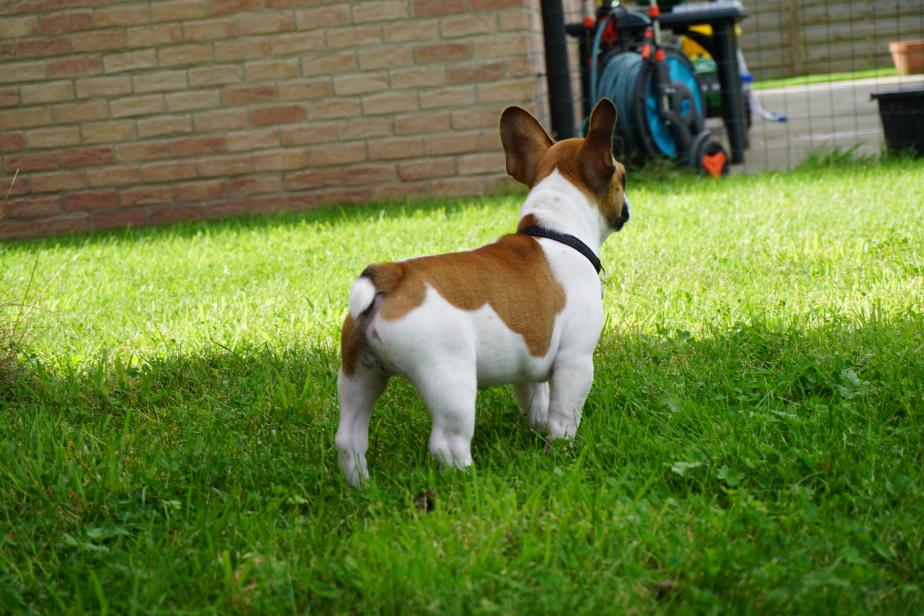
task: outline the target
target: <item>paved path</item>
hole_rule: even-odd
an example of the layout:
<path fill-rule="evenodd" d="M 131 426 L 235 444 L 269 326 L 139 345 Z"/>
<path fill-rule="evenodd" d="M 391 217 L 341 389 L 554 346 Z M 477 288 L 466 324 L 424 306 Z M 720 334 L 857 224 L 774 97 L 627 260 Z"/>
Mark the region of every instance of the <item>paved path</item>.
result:
<path fill-rule="evenodd" d="M 813 152 L 836 147 L 844 151 L 856 146 L 856 154 L 878 154 L 884 146 L 883 136 L 877 102 L 870 99 L 870 92 L 898 89 L 908 89 L 924 86 L 924 74 L 915 76 L 880 78 L 786 87 L 755 91 L 760 102 L 766 110 L 787 114 L 789 122 L 780 123 L 764 120 L 755 114 L 750 132 L 750 147 L 745 154 L 745 164 L 733 166 L 733 172 L 746 172 L 770 169 L 786 169 L 797 165 Z M 709 120 L 709 127 L 724 138 L 724 131 L 719 120 Z"/>

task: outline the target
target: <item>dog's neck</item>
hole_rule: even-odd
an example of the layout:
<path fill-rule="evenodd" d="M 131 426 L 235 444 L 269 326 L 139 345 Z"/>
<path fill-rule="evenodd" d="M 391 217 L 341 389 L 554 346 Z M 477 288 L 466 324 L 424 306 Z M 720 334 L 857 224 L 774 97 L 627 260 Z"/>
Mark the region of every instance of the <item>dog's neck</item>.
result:
<path fill-rule="evenodd" d="M 521 208 L 520 215 L 521 222 L 525 216 L 533 216 L 531 223 L 557 232 L 575 236 L 599 255 L 602 244 L 611 231 L 597 208 L 584 193 L 565 178 L 556 169 L 532 188 Z"/>

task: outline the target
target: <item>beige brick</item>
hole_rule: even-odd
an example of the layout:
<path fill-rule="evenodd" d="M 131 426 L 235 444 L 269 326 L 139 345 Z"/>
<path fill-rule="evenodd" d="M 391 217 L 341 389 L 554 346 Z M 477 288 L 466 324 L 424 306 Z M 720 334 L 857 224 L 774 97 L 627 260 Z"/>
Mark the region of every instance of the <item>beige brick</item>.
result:
<path fill-rule="evenodd" d="M 181 183 L 175 186 L 174 196 L 177 201 L 204 201 L 220 199 L 224 197 L 226 193 L 227 181 L 223 179 L 215 179 Z"/>
<path fill-rule="evenodd" d="M 499 131 L 495 129 L 481 130 L 482 142 L 482 149 L 486 151 L 490 151 L 492 150 L 499 151 L 503 149 Z"/>
<path fill-rule="evenodd" d="M 282 174 L 260 174 L 262 175 L 245 176 L 233 178 L 230 182 L 229 187 L 230 194 L 235 195 L 249 195 L 275 193 L 283 191 Z"/>
<path fill-rule="evenodd" d="M 249 62 L 245 64 L 245 77 L 246 81 L 284 80 L 290 79 L 299 75 L 299 61 L 296 57 L 291 59 L 271 61 L 267 62 Z"/>
<path fill-rule="evenodd" d="M 241 72 L 241 66 L 232 64 L 214 65 L 206 67 L 192 68 L 189 71 L 189 76 L 190 86 L 195 87 L 236 83 L 242 81 Z"/>
<path fill-rule="evenodd" d="M 359 47 L 380 44 L 382 39 L 381 32 L 381 27 L 377 25 L 368 25 L 346 28 L 326 30 L 326 35 L 327 47 L 330 49 L 339 49 L 347 47 Z"/>
<path fill-rule="evenodd" d="M 303 32 L 273 37 L 270 47 L 272 55 L 277 56 L 282 56 L 296 54 L 307 51 L 321 50 L 325 48 L 325 39 L 323 30 L 313 32 Z"/>
<path fill-rule="evenodd" d="M 172 156 L 192 156 L 213 153 L 220 153 L 226 151 L 226 138 L 218 136 L 194 136 L 175 139 L 170 142 L 170 152 Z"/>
<path fill-rule="evenodd" d="M 145 3 L 138 4 L 116 5 L 117 6 L 97 8 L 94 14 L 95 20 L 95 26 L 98 28 L 121 27 L 142 24 L 148 22 L 150 15 L 149 5 Z"/>
<path fill-rule="evenodd" d="M 16 151 L 26 147 L 26 143 L 24 135 L 20 132 L 0 131 L 0 152 L 7 152 Z"/>
<path fill-rule="evenodd" d="M 101 230 L 127 227 L 132 226 L 141 226 L 146 222 L 147 218 L 145 210 L 141 209 L 129 210 L 117 209 L 119 210 L 104 210 L 92 212 L 91 219 L 93 229 Z"/>
<path fill-rule="evenodd" d="M 293 80 L 287 80 L 278 84 L 278 99 L 281 101 L 301 101 L 329 97 L 333 95 L 333 86 L 331 80 L 327 78 L 321 79 Z"/>
<path fill-rule="evenodd" d="M 181 0 L 167 1 L 159 0 L 152 3 L 152 17 L 155 22 L 170 21 L 181 21 L 200 18 L 206 15 L 205 3 L 201 0 Z"/>
<path fill-rule="evenodd" d="M 406 2 L 399 0 L 381 0 L 377 1 L 367 1 L 353 4 L 352 12 L 355 23 L 371 22 L 377 22 L 401 19 L 408 17 Z"/>
<path fill-rule="evenodd" d="M 505 155 L 501 152 L 494 152 L 490 153 L 482 153 L 465 155 L 458 158 L 457 163 L 459 173 L 463 175 L 490 173 L 496 173 L 505 169 Z"/>
<path fill-rule="evenodd" d="M 246 127 L 248 123 L 246 110 L 220 110 L 218 111 L 207 111 L 199 112 L 194 115 L 194 123 L 196 132 L 201 133 L 239 129 Z"/>
<path fill-rule="evenodd" d="M 69 49 L 68 40 L 66 36 L 60 36 L 51 38 L 22 39 L 16 42 L 16 54 L 20 59 L 56 55 L 63 55 L 67 53 Z"/>
<path fill-rule="evenodd" d="M 298 30 L 310 30 L 335 27 L 347 25 L 351 23 L 350 4 L 338 4 L 340 5 L 328 6 L 305 10 L 296 11 L 297 23 Z"/>
<path fill-rule="evenodd" d="M 500 111 L 496 106 L 491 107 L 456 110 L 452 111 L 452 128 L 456 130 L 462 130 L 476 128 L 497 127 L 499 121 Z"/>
<path fill-rule="evenodd" d="M 305 172 L 287 174 L 285 183 L 288 190 L 313 190 L 321 188 L 336 187 L 342 185 L 342 177 L 344 170 L 335 167 L 334 169 L 323 169 L 319 170 L 315 169 Z"/>
<path fill-rule="evenodd" d="M 430 184 L 430 192 L 433 196 L 452 197 L 478 195 L 482 193 L 484 189 L 484 182 L 479 178 L 449 178 L 432 181 Z"/>
<path fill-rule="evenodd" d="M 492 82 L 501 79 L 504 75 L 505 63 L 500 61 L 486 61 L 452 66 L 447 69 L 447 74 L 448 82 L 453 85 L 463 84 Z"/>
<path fill-rule="evenodd" d="M 388 184 L 372 187 L 371 195 L 371 199 L 375 201 L 398 200 L 402 200 L 409 197 L 417 198 L 421 198 L 429 195 L 429 187 L 427 182 L 423 181 L 410 182 L 408 181 Z"/>
<path fill-rule="evenodd" d="M 28 107 L 0 111 L 0 125 L 5 130 L 16 128 L 25 128 L 50 125 L 52 120 L 52 114 L 48 107 Z"/>
<path fill-rule="evenodd" d="M 0 107 L 15 107 L 20 105 L 19 89 L 15 87 L 9 87 L 7 88 L 0 88 Z"/>
<path fill-rule="evenodd" d="M 364 97 L 362 100 L 362 110 L 364 115 L 370 115 L 402 113 L 418 109 L 418 98 L 416 90 L 407 92 L 391 92 Z"/>
<path fill-rule="evenodd" d="M 255 171 L 280 171 L 287 170 L 302 169 L 308 166 L 308 153 L 306 149 L 300 149 L 296 150 L 285 150 L 255 153 L 253 156 L 254 168 Z"/>
<path fill-rule="evenodd" d="M 455 132 L 450 134 L 430 136 L 426 138 L 425 151 L 428 156 L 435 156 L 451 154 L 468 153 L 482 150 L 482 142 L 480 132 L 461 133 Z"/>
<path fill-rule="evenodd" d="M 326 144 L 312 147 L 311 152 L 311 164 L 314 166 L 319 166 L 340 165 L 348 163 L 358 162 L 366 160 L 366 151 L 365 144 L 355 142 L 350 143 Z"/>
<path fill-rule="evenodd" d="M 169 71 L 160 71 L 131 76 L 135 93 L 160 92 L 166 91 L 181 90 L 187 88 L 187 76 L 186 71 L 180 70 L 173 70 Z"/>
<path fill-rule="evenodd" d="M 57 194 L 37 197 L 28 197 L 12 200 L 7 203 L 5 211 L 4 218 L 35 218 L 55 215 L 61 211 L 60 202 L 60 198 Z"/>
<path fill-rule="evenodd" d="M 149 138 L 158 136 L 188 133 L 192 131 L 192 124 L 191 117 L 186 114 L 170 115 L 158 116 L 137 121 L 138 134 L 140 138 Z"/>
<path fill-rule="evenodd" d="M 449 111 L 442 112 L 417 113 L 399 117 L 395 119 L 395 130 L 397 135 L 407 135 L 424 134 L 449 131 L 451 127 L 451 115 Z"/>
<path fill-rule="evenodd" d="M 146 49 L 136 51 L 119 53 L 107 55 L 103 58 L 103 66 L 106 73 L 110 73 L 148 68 L 156 66 L 157 62 L 156 53 L 154 49 Z"/>
<path fill-rule="evenodd" d="M 67 32 L 71 32 L 85 30 L 89 30 L 93 28 L 93 17 L 90 11 L 54 13 L 41 16 L 42 32 L 46 34 L 50 33 Z"/>
<path fill-rule="evenodd" d="M 302 74 L 307 77 L 321 75 L 330 75 L 352 70 L 356 69 L 356 60 L 354 52 L 350 51 L 315 57 L 302 58 Z"/>
<path fill-rule="evenodd" d="M 371 196 L 371 189 L 355 188 L 353 189 L 337 189 L 318 192 L 315 197 L 318 204 L 325 205 L 352 203 L 362 203 L 370 200 Z"/>
<path fill-rule="evenodd" d="M 155 141 L 157 142 L 135 143 L 121 145 L 116 148 L 116 156 L 119 161 L 135 161 L 158 160 L 169 158 L 170 154 L 169 141 Z"/>
<path fill-rule="evenodd" d="M 126 36 L 124 31 L 120 30 L 103 30 L 101 31 L 93 31 L 73 34 L 70 38 L 71 49 L 75 52 L 87 52 L 117 49 L 125 47 L 126 43 Z"/>
<path fill-rule="evenodd" d="M 194 65 L 198 66 L 209 63 L 213 60 L 211 46 L 206 44 L 191 44 L 164 48 L 157 51 L 158 64 L 161 66 L 187 66 Z"/>
<path fill-rule="evenodd" d="M 168 186 L 143 186 L 141 187 L 133 187 L 122 189 L 119 193 L 120 204 L 124 207 L 131 207 L 164 203 L 172 201 L 172 187 Z"/>
<path fill-rule="evenodd" d="M 232 62 L 244 60 L 263 59 L 268 54 L 269 48 L 269 44 L 267 40 L 263 39 L 239 39 L 241 40 L 220 41 L 215 43 L 214 47 L 215 59 L 220 62 Z"/>
<path fill-rule="evenodd" d="M 80 144 L 80 134 L 79 127 L 75 126 L 64 126 L 62 127 L 44 128 L 29 130 L 26 134 L 29 148 L 42 148 L 59 147 Z"/>
<path fill-rule="evenodd" d="M 197 171 L 195 163 L 191 162 L 168 162 L 164 163 L 149 164 L 142 167 L 142 176 L 144 182 L 170 182 L 178 180 L 188 179 L 196 177 Z"/>
<path fill-rule="evenodd" d="M 20 38 L 42 34 L 42 29 L 39 23 L 38 17 L 34 15 L 28 15 L 19 17 L 9 17 L 0 19 L 0 30 L 3 34 L 3 38 Z"/>
<path fill-rule="evenodd" d="M 250 112 L 250 121 L 253 126 L 262 126 L 284 124 L 290 124 L 300 122 L 305 119 L 305 111 L 300 105 L 284 105 L 255 109 Z"/>
<path fill-rule="evenodd" d="M 113 151 L 111 147 L 107 145 L 98 147 L 85 147 L 66 150 L 62 153 L 61 159 L 63 167 L 76 167 L 97 166 L 111 163 L 114 158 Z"/>
<path fill-rule="evenodd" d="M 398 47 L 360 50 L 358 54 L 359 65 L 362 70 L 387 69 L 393 69 L 405 66 L 413 66 L 413 53 L 410 47 L 402 46 Z"/>
<path fill-rule="evenodd" d="M 370 160 L 391 160 L 413 158 L 423 155 L 423 140 L 418 137 L 404 137 L 372 142 L 368 144 L 369 156 Z"/>
<path fill-rule="evenodd" d="M 34 227 L 36 235 L 53 235 L 84 232 L 90 229 L 90 219 L 88 213 L 72 213 L 48 219 L 37 220 Z"/>
<path fill-rule="evenodd" d="M 482 84 L 478 86 L 478 101 L 481 103 L 496 103 L 501 102 L 506 103 L 521 102 L 525 100 L 531 100 L 536 92 L 536 85 L 534 80 L 529 79 L 512 81 L 488 84 Z"/>
<path fill-rule="evenodd" d="M 421 64 L 442 63 L 458 62 L 468 59 L 471 55 L 470 45 L 466 42 L 453 42 L 449 43 L 442 42 L 437 43 L 421 45 L 415 48 L 415 57 L 417 62 Z"/>
<path fill-rule="evenodd" d="M 474 58 L 493 58 L 509 56 L 516 56 L 528 54 L 530 50 L 528 34 L 517 32 L 518 33 L 499 34 L 491 37 L 477 38 L 472 41 Z"/>
<path fill-rule="evenodd" d="M 445 84 L 446 80 L 446 70 L 444 66 L 440 65 L 432 65 L 428 66 L 418 66 L 413 68 L 396 70 L 391 72 L 391 85 L 393 90 L 414 88 L 417 89 L 424 87 L 440 86 Z"/>
<path fill-rule="evenodd" d="M 132 92 L 132 85 L 129 76 L 115 76 L 113 77 L 101 77 L 76 80 L 77 94 L 77 98 L 88 98 L 118 96 L 128 94 Z"/>
<path fill-rule="evenodd" d="M 68 211 L 86 211 L 100 209 L 112 209 L 118 207 L 118 197 L 115 191 L 108 190 L 106 191 L 94 191 L 64 194 L 61 205 L 63 210 Z"/>
<path fill-rule="evenodd" d="M 198 167 L 200 176 L 206 177 L 239 175 L 253 172 L 253 162 L 250 155 L 242 153 L 230 156 L 225 156 L 199 160 Z"/>
<path fill-rule="evenodd" d="M 454 158 L 429 158 L 425 160 L 409 161 L 400 163 L 398 169 L 399 178 L 403 181 L 410 181 L 443 177 L 449 177 L 455 175 L 456 171 L 455 162 Z"/>
<path fill-rule="evenodd" d="M 171 23 L 148 26 L 129 28 L 127 31 L 127 46 L 130 48 L 146 48 L 163 45 L 179 43 L 183 41 L 183 28 L 181 24 Z"/>
<path fill-rule="evenodd" d="M 15 173 L 17 170 L 24 173 L 43 170 L 57 169 L 59 166 L 59 154 L 56 150 L 51 152 L 27 153 L 7 157 L 4 164 L 4 168 L 7 173 Z"/>
<path fill-rule="evenodd" d="M 211 9 L 214 15 L 228 14 L 241 12 L 262 10 L 264 7 L 264 0 L 211 0 Z"/>
<path fill-rule="evenodd" d="M 114 122 L 90 124 L 85 124 L 81 128 L 84 143 L 92 144 L 99 143 L 110 143 L 124 141 L 130 141 L 135 139 L 135 126 L 133 122 L 129 121 L 123 121 L 121 122 Z"/>
<path fill-rule="evenodd" d="M 148 115 L 154 113 L 161 113 L 164 109 L 164 101 L 162 95 L 158 95 L 138 96 L 134 96 L 116 99 L 110 102 L 110 113 L 114 118 L 142 115 Z"/>
<path fill-rule="evenodd" d="M 334 91 L 337 96 L 346 96 L 383 91 L 389 89 L 389 81 L 386 73 L 383 72 L 379 73 L 368 73 L 338 76 L 334 77 Z"/>
<path fill-rule="evenodd" d="M 260 129 L 229 133 L 226 135 L 227 147 L 228 151 L 249 151 L 253 150 L 275 148 L 280 146 L 280 138 L 279 129 L 274 127 L 269 129 Z"/>
<path fill-rule="evenodd" d="M 442 18 L 440 26 L 440 32 L 443 39 L 454 38 L 469 37 L 475 35 L 491 33 L 497 31 L 497 17 L 495 13 L 485 13 L 481 14 L 469 14 Z"/>
<path fill-rule="evenodd" d="M 189 22 L 182 23 L 184 41 L 194 41 L 217 40 L 231 38 L 236 34 L 236 27 L 233 18 L 220 18 L 201 21 Z"/>
<path fill-rule="evenodd" d="M 333 142 L 338 140 L 338 132 L 337 125 L 333 123 L 328 123 L 324 124 L 312 124 L 307 126 L 291 127 L 284 127 L 280 130 L 283 145 L 287 146 L 304 145 Z"/>
<path fill-rule="evenodd" d="M 327 99 L 307 105 L 307 118 L 312 121 L 333 119 L 348 117 L 354 117 L 360 115 L 361 107 L 359 101 L 355 98 L 350 98 L 346 99 Z"/>
<path fill-rule="evenodd" d="M 148 224 L 167 224 L 192 220 L 199 220 L 202 216 L 202 207 L 199 205 L 176 205 L 171 203 L 170 205 L 159 207 L 152 207 L 147 210 L 147 219 Z"/>
<path fill-rule="evenodd" d="M 268 85 L 248 86 L 226 88 L 222 93 L 222 101 L 225 106 L 240 106 L 258 103 L 271 102 L 276 100 L 276 88 L 275 84 L 266 84 Z"/>
<path fill-rule="evenodd" d="M 295 19 L 292 13 L 288 12 L 282 13 L 275 13 L 262 12 L 254 14 L 242 15 L 237 19 L 239 35 L 244 36 L 248 36 L 258 34 L 289 32 L 295 29 Z"/>
<path fill-rule="evenodd" d="M 397 180 L 396 166 L 394 163 L 377 163 L 375 164 L 370 164 L 351 166 L 348 171 L 342 174 L 342 185 L 347 186 L 367 186 L 389 182 L 393 182 Z"/>
<path fill-rule="evenodd" d="M 533 25 L 532 21 L 530 17 L 530 13 L 526 8 L 518 10 L 510 10 L 504 11 L 499 14 L 499 30 L 506 31 L 531 30 Z"/>
<path fill-rule="evenodd" d="M 412 13 L 414 17 L 424 17 L 440 15 L 445 15 L 465 12 L 466 8 L 464 0 L 412 0 Z"/>
<path fill-rule="evenodd" d="M 121 167 L 106 167 L 86 170 L 86 176 L 87 182 L 90 187 L 113 186 L 124 186 L 138 183 L 141 180 L 140 171 L 136 166 L 125 166 Z"/>
<path fill-rule="evenodd" d="M 445 88 L 421 92 L 420 97 L 420 105 L 421 109 L 427 109 L 447 107 L 459 107 L 473 104 L 475 101 L 475 91 L 474 86 L 461 86 L 459 87 Z"/>
<path fill-rule="evenodd" d="M 220 92 L 216 89 L 210 89 L 208 90 L 192 90 L 173 93 L 165 95 L 166 106 L 167 110 L 173 112 L 212 108 L 220 107 Z"/>
<path fill-rule="evenodd" d="M 76 76 L 91 75 L 100 73 L 102 69 L 102 64 L 99 56 L 93 55 L 88 56 L 78 56 L 59 58 L 48 61 L 48 74 L 52 76 Z"/>
<path fill-rule="evenodd" d="M 39 84 L 32 84 L 20 86 L 20 98 L 23 105 L 66 101 L 74 98 L 74 89 L 71 81 L 49 81 Z"/>
<path fill-rule="evenodd" d="M 392 134 L 391 125 L 391 119 L 384 117 L 372 118 L 352 119 L 342 124 L 340 128 L 340 140 L 345 141 L 375 137 L 384 137 Z"/>
<path fill-rule="evenodd" d="M 85 181 L 83 176 L 80 172 L 72 171 L 55 172 L 30 175 L 32 191 L 37 193 L 79 189 L 85 187 Z"/>
<path fill-rule="evenodd" d="M 439 21 L 435 19 L 427 20 L 415 19 L 413 20 L 392 22 L 384 25 L 384 38 L 387 43 L 403 43 L 439 39 Z"/>
<path fill-rule="evenodd" d="M 7 63 L 0 64 L 0 83 L 21 83 L 25 81 L 44 79 L 46 75 L 46 70 L 44 62 L 40 61 L 31 61 L 29 62 Z"/>
<path fill-rule="evenodd" d="M 55 123 L 71 123 L 105 119 L 108 115 L 108 107 L 105 101 L 97 99 L 89 101 L 76 103 L 67 103 L 53 106 L 53 112 Z"/>

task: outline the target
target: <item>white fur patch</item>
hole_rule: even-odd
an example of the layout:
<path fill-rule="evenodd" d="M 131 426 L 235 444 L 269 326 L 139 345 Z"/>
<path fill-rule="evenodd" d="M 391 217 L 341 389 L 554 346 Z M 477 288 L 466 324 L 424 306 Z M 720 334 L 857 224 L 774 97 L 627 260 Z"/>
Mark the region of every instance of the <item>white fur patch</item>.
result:
<path fill-rule="evenodd" d="M 350 290 L 348 302 L 348 308 L 350 316 L 355 319 L 371 305 L 375 297 L 376 291 L 372 281 L 366 277 L 360 277 L 355 281 Z"/>

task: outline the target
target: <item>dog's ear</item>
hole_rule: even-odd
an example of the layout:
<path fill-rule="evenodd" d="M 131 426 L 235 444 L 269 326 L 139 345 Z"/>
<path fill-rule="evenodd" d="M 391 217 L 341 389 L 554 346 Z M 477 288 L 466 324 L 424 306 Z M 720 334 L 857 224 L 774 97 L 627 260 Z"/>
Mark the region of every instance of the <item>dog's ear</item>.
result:
<path fill-rule="evenodd" d="M 532 186 L 540 163 L 547 151 L 554 143 L 552 139 L 534 116 L 521 107 L 513 106 L 506 108 L 502 113 L 500 119 L 500 134 L 506 156 L 506 169 L 509 175 L 518 181 L 528 186 Z"/>
<path fill-rule="evenodd" d="M 596 192 L 607 186 L 612 178 L 615 171 L 615 165 L 612 150 L 612 137 L 617 118 L 617 110 L 612 101 L 606 98 L 601 98 L 591 113 L 588 133 L 580 153 L 580 166 L 582 178 L 589 188 Z"/>

